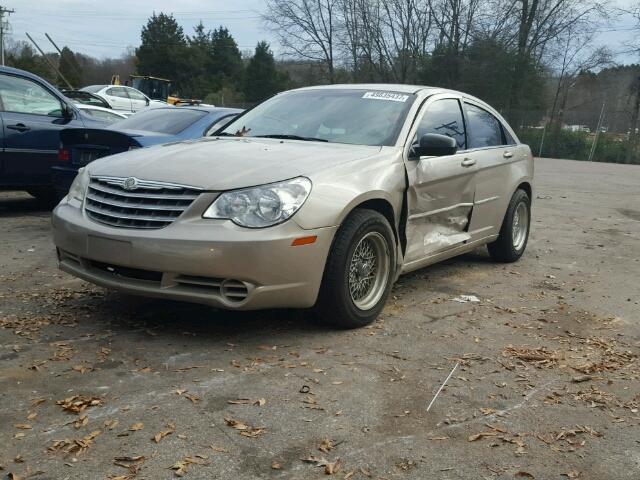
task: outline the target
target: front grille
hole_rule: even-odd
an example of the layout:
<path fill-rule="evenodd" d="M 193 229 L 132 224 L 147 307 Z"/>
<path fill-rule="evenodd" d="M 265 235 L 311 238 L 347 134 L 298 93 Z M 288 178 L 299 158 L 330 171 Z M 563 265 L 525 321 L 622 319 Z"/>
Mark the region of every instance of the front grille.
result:
<path fill-rule="evenodd" d="M 169 225 L 187 209 L 197 197 L 202 190 L 196 187 L 149 181 L 120 177 L 92 177 L 85 198 L 85 211 L 92 220 L 104 224 L 116 227 L 142 229 L 158 229 Z"/>

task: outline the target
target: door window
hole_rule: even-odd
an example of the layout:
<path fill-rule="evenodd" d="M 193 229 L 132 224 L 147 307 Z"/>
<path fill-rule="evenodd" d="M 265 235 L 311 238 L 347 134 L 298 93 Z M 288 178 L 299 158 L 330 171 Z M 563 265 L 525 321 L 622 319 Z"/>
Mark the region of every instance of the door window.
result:
<path fill-rule="evenodd" d="M 470 104 L 465 104 L 468 126 L 468 140 L 470 149 L 477 148 L 483 148 L 504 145 L 502 130 L 500 123 L 494 116 L 485 110 Z"/>
<path fill-rule="evenodd" d="M 107 90 L 106 94 L 112 96 L 127 99 L 129 98 L 126 91 L 123 87 L 114 87 Z"/>
<path fill-rule="evenodd" d="M 134 89 L 127 89 L 127 92 L 132 100 L 136 100 L 144 102 L 146 102 L 146 98 L 143 94 L 138 91 Z"/>
<path fill-rule="evenodd" d="M 443 99 L 436 101 L 430 105 L 421 120 L 417 132 L 416 143 L 424 135 L 430 133 L 442 134 L 451 137 L 455 139 L 460 150 L 466 149 L 465 131 L 465 127 L 460 104 L 457 99 Z"/>
<path fill-rule="evenodd" d="M 2 109 L 7 112 L 23 113 L 47 116 L 62 117 L 62 106 L 61 101 L 40 85 L 30 80 L 24 78 L 8 75 L 0 75 L 0 98 Z"/>

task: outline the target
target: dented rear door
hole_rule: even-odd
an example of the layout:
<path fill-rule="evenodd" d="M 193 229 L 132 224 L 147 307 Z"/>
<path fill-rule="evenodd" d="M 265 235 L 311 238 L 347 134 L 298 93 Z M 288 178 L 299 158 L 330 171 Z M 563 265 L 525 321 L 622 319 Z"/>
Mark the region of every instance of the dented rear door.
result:
<path fill-rule="evenodd" d="M 424 259 L 465 243 L 471 238 L 468 231 L 474 205 L 476 162 L 474 156 L 466 153 L 466 135 L 459 98 L 450 96 L 438 96 L 427 101 L 423 109 L 424 114 L 417 120 L 413 137 L 413 143 L 425 133 L 440 133 L 456 138 L 459 151 L 454 155 L 407 160 L 406 164 L 408 183 L 408 211 L 406 231 L 407 245 L 405 256 L 405 270 Z"/>

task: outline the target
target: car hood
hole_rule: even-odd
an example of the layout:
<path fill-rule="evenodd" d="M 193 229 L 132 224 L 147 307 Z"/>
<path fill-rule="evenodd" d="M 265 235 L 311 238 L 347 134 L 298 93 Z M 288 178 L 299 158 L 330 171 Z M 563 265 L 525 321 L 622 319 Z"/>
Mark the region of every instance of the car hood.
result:
<path fill-rule="evenodd" d="M 377 154 L 382 147 L 256 138 L 207 138 L 173 143 L 142 149 L 135 150 L 101 159 L 92 163 L 89 168 L 91 175 L 120 176 L 195 186 L 210 190 L 226 190 L 269 183 L 312 173 L 346 162 L 365 158 Z"/>

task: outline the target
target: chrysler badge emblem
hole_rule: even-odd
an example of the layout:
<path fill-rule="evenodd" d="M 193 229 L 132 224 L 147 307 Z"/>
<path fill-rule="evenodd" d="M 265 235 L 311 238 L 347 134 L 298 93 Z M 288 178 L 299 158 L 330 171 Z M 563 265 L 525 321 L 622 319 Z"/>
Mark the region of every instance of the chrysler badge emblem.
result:
<path fill-rule="evenodd" d="M 123 188 L 126 190 L 134 190 L 137 188 L 138 184 L 138 180 L 134 177 L 130 177 L 126 179 L 125 179 L 123 184 Z"/>

